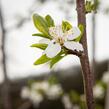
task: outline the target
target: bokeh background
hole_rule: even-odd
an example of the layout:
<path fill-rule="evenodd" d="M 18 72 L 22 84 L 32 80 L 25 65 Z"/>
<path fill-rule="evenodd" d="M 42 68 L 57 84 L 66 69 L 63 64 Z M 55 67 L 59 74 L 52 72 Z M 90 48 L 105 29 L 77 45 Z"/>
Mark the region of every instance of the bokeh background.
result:
<path fill-rule="evenodd" d="M 72 25 L 76 26 L 77 24 L 76 0 L 0 0 L 0 109 L 29 109 L 35 108 L 39 109 L 39 108 L 43 109 L 57 108 L 62 109 L 66 108 L 67 109 L 84 109 L 84 104 L 80 103 L 84 101 L 83 92 L 83 87 L 82 76 L 79 59 L 75 56 L 68 56 L 63 59 L 52 68 L 54 69 L 49 69 L 49 65 L 47 64 L 36 66 L 33 65 L 33 62 L 42 54 L 42 50 L 31 48 L 30 45 L 39 41 L 41 39 L 31 35 L 37 31 L 33 24 L 32 19 L 32 14 L 37 13 L 43 16 L 48 14 L 52 16 L 56 24 L 60 24 L 64 20 L 69 20 Z M 88 49 L 90 61 L 91 69 L 93 70 L 95 77 L 95 86 L 97 86 L 97 94 L 100 93 L 98 98 L 94 97 L 97 99 L 97 109 L 109 109 L 108 103 L 109 101 L 109 97 L 107 96 L 109 92 L 107 83 L 109 79 L 109 42 L 108 44 L 109 39 L 108 34 L 109 36 L 109 0 L 103 1 L 105 0 L 99 0 L 98 8 L 96 13 L 87 14 L 87 25 Z M 54 82 L 52 85 L 59 85 L 62 89 L 63 94 L 59 95 L 58 100 L 57 98 L 52 100 L 48 98 L 41 100 L 36 100 L 41 98 L 36 95 L 35 103 L 30 99 L 25 99 L 24 95 L 22 98 L 22 91 L 25 87 L 29 87 L 30 82 L 31 85 L 35 82 L 41 83 L 45 81 L 49 83 L 49 80 Z M 61 102 L 67 93 L 67 98 L 65 98 L 64 103 Z M 39 105 L 34 105 L 37 101 Z M 72 95 L 74 97 L 69 97 L 68 95 Z M 77 98 L 76 102 L 73 102 L 76 100 L 73 98 Z M 26 90 L 24 94 L 26 93 L 28 95 Z M 105 73 L 107 75 L 104 77 Z M 100 95 L 102 92 L 102 96 Z M 68 106 L 64 105 L 67 104 Z"/>

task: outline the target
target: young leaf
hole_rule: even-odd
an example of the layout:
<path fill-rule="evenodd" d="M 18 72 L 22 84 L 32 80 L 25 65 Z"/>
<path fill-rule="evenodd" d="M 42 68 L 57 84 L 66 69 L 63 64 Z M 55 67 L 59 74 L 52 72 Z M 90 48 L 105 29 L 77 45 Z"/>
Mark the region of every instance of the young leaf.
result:
<path fill-rule="evenodd" d="M 69 96 L 71 101 L 75 103 L 79 103 L 80 99 L 80 96 L 76 91 L 72 90 L 71 92 L 70 90 Z"/>
<path fill-rule="evenodd" d="M 50 64 L 50 68 L 51 68 L 65 56 L 61 56 L 59 53 L 58 55 L 51 59 Z"/>
<path fill-rule="evenodd" d="M 99 5 L 99 0 L 95 0 L 94 4 L 92 1 L 89 1 L 87 0 L 85 4 L 86 15 L 87 13 L 91 13 L 93 10 L 93 12 L 97 12 L 97 9 Z"/>
<path fill-rule="evenodd" d="M 82 36 L 84 32 L 84 27 L 81 23 L 79 26 L 79 28 L 81 32 L 80 36 L 75 39 L 76 42 L 79 42 L 80 41 Z"/>
<path fill-rule="evenodd" d="M 59 82 L 55 76 L 50 76 L 48 79 L 49 84 L 52 85 L 60 83 Z"/>
<path fill-rule="evenodd" d="M 45 19 L 49 27 L 53 27 L 54 25 L 54 21 L 50 15 L 47 15 L 46 17 L 45 15 Z"/>
<path fill-rule="evenodd" d="M 51 39 L 51 38 L 43 34 L 39 33 L 34 33 L 36 34 L 32 34 L 32 36 L 37 36 L 45 38 Z"/>
<path fill-rule="evenodd" d="M 47 46 L 47 44 L 37 43 L 36 44 L 32 44 L 31 47 L 34 47 L 39 48 L 43 50 L 45 50 Z"/>
<path fill-rule="evenodd" d="M 62 24 L 62 28 L 63 32 L 70 30 L 72 27 L 72 26 L 69 22 L 65 21 L 63 21 Z"/>
<path fill-rule="evenodd" d="M 86 1 L 85 6 L 86 13 L 91 13 L 92 9 L 91 6 L 92 8 L 92 2 L 90 1 Z"/>
<path fill-rule="evenodd" d="M 44 18 L 37 14 L 33 14 L 33 21 L 36 28 L 41 32 L 48 37 L 49 37 L 49 32 L 47 23 Z"/>
<path fill-rule="evenodd" d="M 34 62 L 34 65 L 38 65 L 43 64 L 51 60 L 52 59 L 48 58 L 45 54 L 43 55 L 38 59 Z"/>

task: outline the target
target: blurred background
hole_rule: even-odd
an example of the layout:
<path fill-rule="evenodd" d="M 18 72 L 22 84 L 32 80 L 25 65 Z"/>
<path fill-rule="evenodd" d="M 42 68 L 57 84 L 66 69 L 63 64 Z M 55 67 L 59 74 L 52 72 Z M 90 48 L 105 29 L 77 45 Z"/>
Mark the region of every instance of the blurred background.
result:
<path fill-rule="evenodd" d="M 31 35 L 37 31 L 33 24 L 32 19 L 32 14 L 37 13 L 43 16 L 48 14 L 52 16 L 56 24 L 61 24 L 62 20 L 66 20 L 70 21 L 72 25 L 77 26 L 76 0 L 0 0 L 0 109 L 85 109 L 85 103 L 83 90 L 82 74 L 80 64 L 78 57 L 74 56 L 68 56 L 63 59 L 58 63 L 50 70 L 48 64 L 41 65 L 37 66 L 34 66 L 33 63 L 37 58 L 39 58 L 42 53 L 42 51 L 38 49 L 34 49 L 29 46 L 32 44 L 37 42 L 41 39 Z M 105 0 L 97 0 L 98 4 L 97 5 L 97 14 L 93 13 L 87 14 L 87 27 L 88 49 L 90 61 L 91 68 L 95 76 L 94 95 L 96 102 L 96 109 L 109 109 L 109 76 L 109 36 L 108 38 L 109 32 L 109 0 L 103 1 Z"/>

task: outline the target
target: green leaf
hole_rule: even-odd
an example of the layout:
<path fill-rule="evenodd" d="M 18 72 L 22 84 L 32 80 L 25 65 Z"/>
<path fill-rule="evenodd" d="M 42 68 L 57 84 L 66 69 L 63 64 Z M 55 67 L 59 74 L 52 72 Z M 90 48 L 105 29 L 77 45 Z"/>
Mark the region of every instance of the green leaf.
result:
<path fill-rule="evenodd" d="M 96 12 L 99 5 L 99 0 L 95 0 L 94 2 L 86 0 L 88 1 L 85 2 L 85 6 L 86 14 L 89 13 L 93 12 L 92 11 Z"/>
<path fill-rule="evenodd" d="M 82 36 L 83 36 L 84 31 L 84 27 L 81 23 L 79 26 L 79 28 L 81 32 L 80 36 L 75 39 L 74 41 L 79 42 L 80 41 Z"/>
<path fill-rule="evenodd" d="M 43 64 L 51 60 L 52 59 L 48 58 L 45 54 L 43 55 L 38 59 L 34 62 L 34 65 L 38 65 Z"/>
<path fill-rule="evenodd" d="M 52 85 L 60 83 L 59 82 L 55 76 L 50 76 L 48 79 L 49 84 Z"/>
<path fill-rule="evenodd" d="M 51 38 L 43 34 L 39 33 L 34 33 L 36 34 L 32 34 L 32 36 L 37 36 L 45 38 L 51 39 Z"/>
<path fill-rule="evenodd" d="M 50 68 L 51 68 L 65 56 L 60 56 L 63 54 L 60 55 L 59 53 L 58 55 L 51 59 L 50 64 Z"/>
<path fill-rule="evenodd" d="M 34 47 L 39 48 L 43 50 L 45 50 L 48 45 L 47 44 L 39 43 L 35 43 L 37 44 L 32 44 L 31 47 Z"/>
<path fill-rule="evenodd" d="M 62 28 L 63 32 L 70 30 L 72 27 L 72 26 L 69 22 L 65 21 L 63 21 L 62 24 Z"/>
<path fill-rule="evenodd" d="M 33 14 L 33 21 L 36 28 L 45 35 L 49 38 L 49 32 L 47 23 L 44 18 L 37 14 Z"/>
<path fill-rule="evenodd" d="M 54 21 L 50 15 L 47 15 L 46 17 L 45 15 L 45 19 L 49 27 L 53 27 L 54 25 Z"/>
<path fill-rule="evenodd" d="M 91 6 L 92 8 L 92 2 L 90 1 L 86 1 L 85 6 L 86 13 L 91 13 L 92 9 Z"/>
<path fill-rule="evenodd" d="M 72 90 L 73 91 L 70 91 L 69 95 L 71 102 L 75 103 L 73 104 L 78 103 L 79 103 L 80 99 L 80 97 L 79 93 L 75 92 L 77 91 Z"/>

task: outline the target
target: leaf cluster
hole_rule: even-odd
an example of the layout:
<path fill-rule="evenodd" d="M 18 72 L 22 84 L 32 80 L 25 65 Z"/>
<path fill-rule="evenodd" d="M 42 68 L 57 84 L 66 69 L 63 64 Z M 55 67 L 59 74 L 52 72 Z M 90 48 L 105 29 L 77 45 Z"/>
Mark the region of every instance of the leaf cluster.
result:
<path fill-rule="evenodd" d="M 97 10 L 97 9 L 99 5 L 99 0 L 95 0 L 94 3 L 91 1 L 89 1 L 87 0 L 85 4 L 86 15 L 87 14 L 93 12 L 95 12 L 96 14 Z"/>

